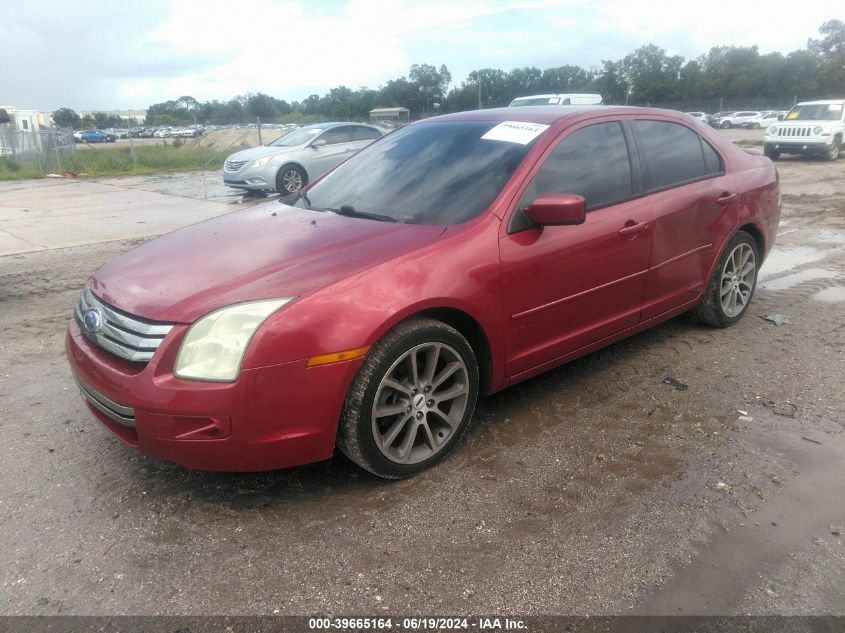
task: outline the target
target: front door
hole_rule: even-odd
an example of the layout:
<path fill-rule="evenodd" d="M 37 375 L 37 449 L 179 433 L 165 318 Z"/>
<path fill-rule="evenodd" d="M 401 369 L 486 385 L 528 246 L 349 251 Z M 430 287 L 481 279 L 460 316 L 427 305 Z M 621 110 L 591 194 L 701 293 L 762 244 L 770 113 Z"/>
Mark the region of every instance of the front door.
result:
<path fill-rule="evenodd" d="M 508 324 L 505 365 L 507 376 L 512 377 L 543 365 L 551 365 L 565 356 L 637 324 L 647 276 L 653 225 L 650 205 L 646 199 L 633 199 L 639 187 L 632 169 L 626 138 L 619 120 L 584 125 L 569 133 L 553 148 L 526 187 L 500 239 L 500 248 L 505 316 Z M 583 225 L 532 227 L 521 210 L 538 196 L 550 192 L 582 194 L 587 204 L 586 221 Z"/>
<path fill-rule="evenodd" d="M 318 136 L 311 144 L 309 150 L 310 154 L 309 159 L 309 180 L 315 180 L 341 163 L 352 153 L 354 144 L 351 137 L 350 126 L 340 126 L 328 129 Z"/>

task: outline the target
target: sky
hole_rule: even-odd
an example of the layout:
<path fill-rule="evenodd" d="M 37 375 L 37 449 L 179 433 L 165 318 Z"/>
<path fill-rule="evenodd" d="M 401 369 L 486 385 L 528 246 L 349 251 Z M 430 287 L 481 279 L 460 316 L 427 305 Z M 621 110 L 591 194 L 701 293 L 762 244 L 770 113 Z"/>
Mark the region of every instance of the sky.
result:
<path fill-rule="evenodd" d="M 64 106 L 79 110 L 146 109 L 150 104 L 190 95 L 201 101 L 229 98 L 249 92 L 262 92 L 290 102 L 339 86 L 376 88 L 390 79 L 405 76 L 413 63 L 446 64 L 456 84 L 477 68 L 553 67 L 569 64 L 598 68 L 603 59 L 617 60 L 639 46 L 652 42 L 672 53 L 692 59 L 718 45 L 759 46 L 761 53 L 776 51 L 786 53 L 806 46 L 808 38 L 818 37 L 818 26 L 830 19 L 845 19 L 843 0 L 816 0 L 800 3 L 772 0 L 766 3 L 717 0 L 689 2 L 685 0 L 511 0 L 421 0 L 243 0 L 142 0 L 126 1 L 0 0 L 0 104 L 48 112 Z"/>

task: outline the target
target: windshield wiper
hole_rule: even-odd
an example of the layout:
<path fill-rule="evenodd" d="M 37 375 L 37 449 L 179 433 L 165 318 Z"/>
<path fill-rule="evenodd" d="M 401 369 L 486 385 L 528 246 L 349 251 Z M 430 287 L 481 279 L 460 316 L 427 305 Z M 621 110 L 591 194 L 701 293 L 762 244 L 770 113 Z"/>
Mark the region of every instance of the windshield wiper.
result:
<path fill-rule="evenodd" d="M 300 189 L 297 191 L 284 196 L 280 197 L 278 201 L 283 204 L 286 204 L 290 206 L 293 206 L 297 199 L 301 199 L 306 203 L 306 208 L 311 209 L 311 204 L 306 192 L 306 191 Z"/>
<path fill-rule="evenodd" d="M 394 223 L 399 222 L 396 218 L 386 215 L 356 210 L 352 205 L 342 205 L 338 208 L 327 208 L 324 210 L 348 217 L 357 217 Z"/>

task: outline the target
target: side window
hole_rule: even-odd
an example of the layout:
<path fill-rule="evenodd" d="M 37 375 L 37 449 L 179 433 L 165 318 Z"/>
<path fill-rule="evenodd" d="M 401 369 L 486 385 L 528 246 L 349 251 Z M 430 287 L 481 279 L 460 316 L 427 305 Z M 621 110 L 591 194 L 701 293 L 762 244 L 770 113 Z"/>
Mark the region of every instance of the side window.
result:
<path fill-rule="evenodd" d="M 353 141 L 373 140 L 379 138 L 381 135 L 379 131 L 373 128 L 362 126 L 354 126 L 352 129 L 352 137 Z"/>
<path fill-rule="evenodd" d="M 633 125 L 636 134 L 639 148 L 643 151 L 647 165 L 651 189 L 663 188 L 703 177 L 708 173 L 705 167 L 701 143 L 697 134 L 685 126 L 667 121 L 643 120 L 634 120 Z"/>
<path fill-rule="evenodd" d="M 703 139 L 701 139 L 701 145 L 704 155 L 704 160 L 706 172 L 708 175 L 717 174 L 724 172 L 721 157 L 709 143 Z"/>
<path fill-rule="evenodd" d="M 351 138 L 350 137 L 349 126 L 341 126 L 343 127 L 332 128 L 324 132 L 319 138 L 324 139 L 328 145 L 350 142 Z"/>
<path fill-rule="evenodd" d="M 549 156 L 520 199 L 519 206 L 520 210 L 545 193 L 572 193 L 584 196 L 588 210 L 596 207 L 625 199 L 632 195 L 631 171 L 626 142 L 619 121 L 592 125 L 575 131 L 562 140 Z"/>

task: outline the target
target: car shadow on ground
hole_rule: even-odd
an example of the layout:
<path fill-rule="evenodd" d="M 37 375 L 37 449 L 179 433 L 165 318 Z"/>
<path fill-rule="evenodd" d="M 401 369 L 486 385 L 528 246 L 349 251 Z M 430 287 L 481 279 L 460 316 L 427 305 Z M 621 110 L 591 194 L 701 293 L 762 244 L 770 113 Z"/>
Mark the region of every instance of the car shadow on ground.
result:
<path fill-rule="evenodd" d="M 614 403 L 614 396 L 638 387 L 643 378 L 632 375 L 629 370 L 642 362 L 642 357 L 660 353 L 672 339 L 696 339 L 703 341 L 712 336 L 712 329 L 697 324 L 684 317 L 679 317 L 481 400 L 477 406 L 474 421 L 461 445 L 441 466 L 399 483 L 381 479 L 362 470 L 337 451 L 330 461 L 284 470 L 253 473 L 219 473 L 187 470 L 180 466 L 138 454 L 128 448 L 121 449 L 137 457 L 123 462 L 125 470 L 120 476 L 134 481 L 143 490 L 155 490 L 157 495 L 178 497 L 186 494 L 210 504 L 227 506 L 234 511 L 247 512 L 264 508 L 282 506 L 292 508 L 301 503 L 327 502 L 334 498 L 348 498 L 364 504 L 369 497 L 382 499 L 393 489 L 401 491 L 401 496 L 420 485 L 427 487 L 446 475 L 444 470 L 459 471 L 462 479 L 472 479 L 472 470 L 478 468 L 471 458 L 474 452 L 493 452 L 512 435 L 522 443 L 543 442 L 539 436 L 547 428 L 545 421 L 532 424 L 532 416 L 526 416 L 526 407 L 553 401 L 556 408 L 565 411 L 605 403 L 610 409 L 623 403 Z M 550 423 L 560 425 L 561 419 L 557 418 Z"/>

